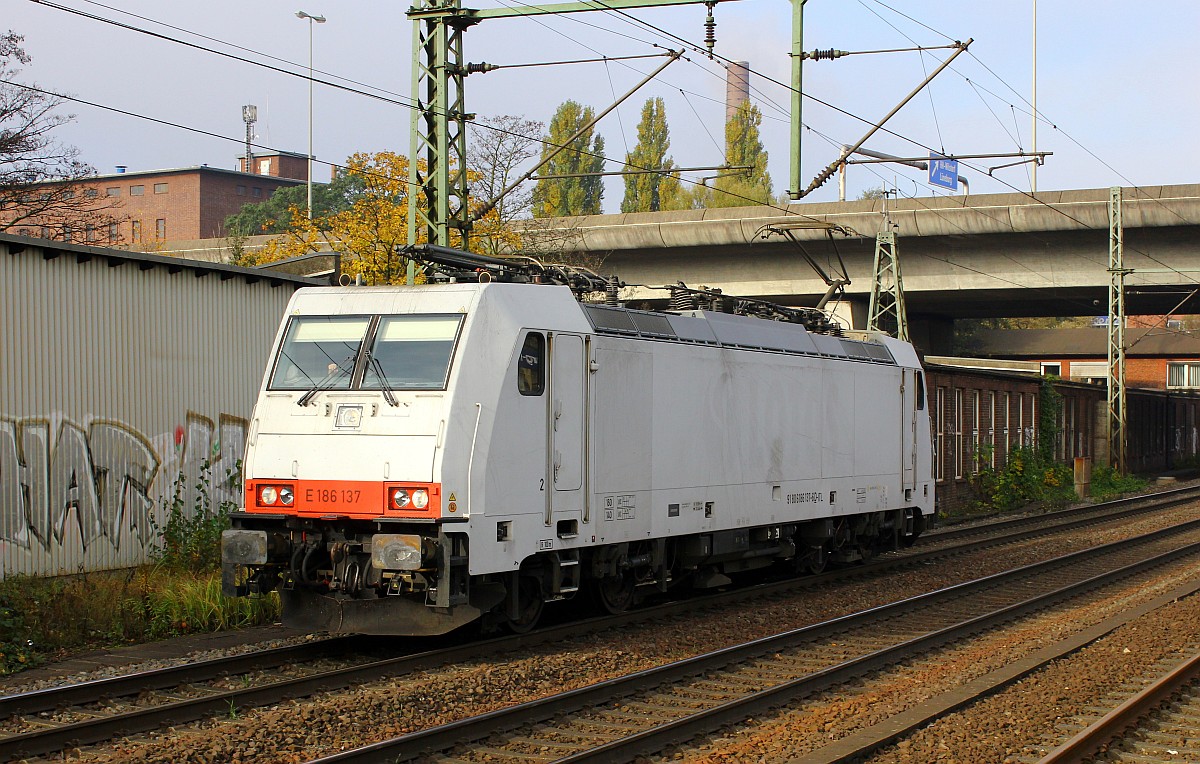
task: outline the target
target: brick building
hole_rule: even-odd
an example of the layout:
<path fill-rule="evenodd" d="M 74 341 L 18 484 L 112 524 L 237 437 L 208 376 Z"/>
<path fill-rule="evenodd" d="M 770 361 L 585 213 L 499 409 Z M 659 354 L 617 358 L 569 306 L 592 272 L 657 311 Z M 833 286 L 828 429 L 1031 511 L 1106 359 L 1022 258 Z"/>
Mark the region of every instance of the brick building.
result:
<path fill-rule="evenodd" d="M 1043 439 L 1042 383 L 1045 378 L 1035 373 L 1017 372 L 971 366 L 973 359 L 926 358 L 926 375 L 933 443 L 937 509 L 942 515 L 953 514 L 971 506 L 978 499 L 970 483 L 984 469 L 1004 470 L 1014 449 L 1037 446 Z M 1130 389 L 1127 400 L 1127 463 L 1131 472 L 1152 473 L 1196 464 L 1200 457 L 1200 392 Z M 1096 465 L 1107 464 L 1109 457 L 1106 435 L 1106 392 L 1104 386 L 1060 380 L 1051 383 L 1061 397 L 1052 447 L 1054 458 L 1069 465 L 1077 457 L 1091 458 Z"/>
<path fill-rule="evenodd" d="M 246 204 L 263 202 L 280 188 L 304 184 L 307 180 L 307 165 L 305 157 L 289 154 L 254 155 L 251 167 L 265 172 L 248 173 L 205 166 L 150 171 L 124 172 L 96 176 L 77 182 L 75 192 L 97 199 L 97 206 L 103 206 L 110 221 L 101 225 L 90 225 L 80 232 L 67 225 L 44 225 L 31 221 L 9 229 L 9 233 L 47 239 L 108 246 L 121 245 L 136 249 L 158 249 L 165 241 L 219 238 L 225 235 L 224 224 L 226 217 L 237 212 Z M 238 166 L 245 166 L 245 158 L 240 158 Z"/>
<path fill-rule="evenodd" d="M 251 154 L 249 168 L 245 156 L 239 157 L 238 166 L 240 171 L 259 175 L 307 181 L 308 173 L 308 160 L 306 155 L 287 152 L 279 152 L 270 154 Z"/>
<path fill-rule="evenodd" d="M 1074 381 L 1104 383 L 1107 378 L 1107 330 L 1103 327 L 1072 329 L 989 330 L 981 332 L 972 353 L 985 358 L 1003 358 L 1037 361 L 1043 374 L 1051 374 Z M 1200 390 L 1200 336 L 1185 330 L 1158 328 L 1130 327 L 1125 330 L 1126 358 L 1126 384 L 1131 387 L 1164 390 Z"/>

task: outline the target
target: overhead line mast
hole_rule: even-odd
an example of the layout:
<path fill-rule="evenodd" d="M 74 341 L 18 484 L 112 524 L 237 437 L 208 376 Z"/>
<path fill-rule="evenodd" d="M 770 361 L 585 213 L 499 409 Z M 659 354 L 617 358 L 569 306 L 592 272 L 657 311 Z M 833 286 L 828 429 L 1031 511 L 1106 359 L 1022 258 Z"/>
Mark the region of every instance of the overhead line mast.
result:
<path fill-rule="evenodd" d="M 479 9 L 462 8 L 460 0 L 419 0 L 406 14 L 414 21 L 412 90 L 416 108 L 413 113 L 410 135 L 410 188 L 418 189 L 418 198 L 410 202 L 408 212 L 408 245 L 423 241 L 446 248 L 454 243 L 468 250 L 473 213 L 470 207 L 466 160 L 467 122 L 475 117 L 465 109 L 464 85 L 467 74 L 489 71 L 484 65 L 470 65 L 464 57 L 463 32 L 472 26 L 489 19 L 683 5 L 706 5 L 711 10 L 720 0 L 588 0 L 545 5 Z M 799 60 L 793 61 L 793 153 L 799 154 Z M 799 36 L 804 0 L 793 0 L 794 33 Z M 799 52 L 801 40 L 795 39 L 792 48 Z M 457 231 L 460 241 L 452 243 L 452 233 Z M 409 280 L 415 275 L 410 263 Z"/>

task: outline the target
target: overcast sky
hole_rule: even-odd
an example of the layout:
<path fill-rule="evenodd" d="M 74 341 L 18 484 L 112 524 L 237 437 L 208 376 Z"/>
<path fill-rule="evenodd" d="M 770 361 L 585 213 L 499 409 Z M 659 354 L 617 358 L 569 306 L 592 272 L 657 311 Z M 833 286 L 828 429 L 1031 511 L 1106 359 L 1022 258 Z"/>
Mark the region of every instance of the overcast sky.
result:
<path fill-rule="evenodd" d="M 22 81 L 175 126 L 79 104 L 67 106 L 77 119 L 57 133 L 103 174 L 125 164 L 131 171 L 202 165 L 233 169 L 244 139 L 241 106 L 258 105 L 257 143 L 304 154 L 308 139 L 308 23 L 293 15 L 300 9 L 329 19 L 313 31 L 316 76 L 406 103 L 410 94 L 412 27 L 405 2 L 302 0 L 208 0 L 203 3 L 138 0 L 55 0 L 70 8 L 284 69 L 282 73 L 26 0 L 6 0 L 6 24 L 22 36 L 32 60 Z M 1200 157 L 1195 138 L 1200 118 L 1200 3 L 1190 0 L 1041 0 L 1037 6 L 1039 150 L 1054 152 L 1038 172 L 1038 190 L 1200 182 Z M 1000 153 L 1031 149 L 1033 1 L 893 0 L 808 0 L 803 47 L 854 51 L 927 46 L 974 38 L 974 44 L 887 125 L 900 136 L 878 133 L 865 146 L 904 157 L 926 155 L 931 148 L 957 154 Z M 653 46 L 680 47 L 653 26 L 700 44 L 706 9 L 699 5 L 629 12 L 652 27 L 606 12 L 485 21 L 465 32 L 466 57 L 500 65 L 654 53 Z M 725 71 L 692 50 L 600 123 L 609 156 L 622 159 L 634 140 L 642 102 L 653 95 L 665 98 L 673 153 L 678 166 L 719 165 L 722 161 Z M 752 99 L 763 112 L 763 137 L 776 194 L 788 189 L 788 90 L 770 79 L 788 82 L 792 8 L 783 0 L 741 0 L 716 6 L 717 54 L 750 62 Z M 467 109 L 480 115 L 514 114 L 545 122 L 568 97 L 602 110 L 660 63 L 647 60 L 511 69 L 468 78 Z M 881 118 L 951 52 L 946 50 L 854 56 L 805 64 L 804 92 L 868 122 Z M 353 151 L 407 151 L 410 113 L 406 106 L 316 84 L 314 151 L 320 161 L 340 162 Z M 806 98 L 802 186 L 867 130 L 867 124 Z M 937 194 L 918 170 L 873 164 L 850 168 L 848 197 L 887 181 L 907 196 Z M 1030 189 L 1028 165 L 985 171 L 1010 160 L 974 160 L 960 170 L 976 193 Z M 620 179 L 609 180 L 604 210 L 617 211 L 623 191 Z M 805 201 L 836 200 L 836 177 Z"/>

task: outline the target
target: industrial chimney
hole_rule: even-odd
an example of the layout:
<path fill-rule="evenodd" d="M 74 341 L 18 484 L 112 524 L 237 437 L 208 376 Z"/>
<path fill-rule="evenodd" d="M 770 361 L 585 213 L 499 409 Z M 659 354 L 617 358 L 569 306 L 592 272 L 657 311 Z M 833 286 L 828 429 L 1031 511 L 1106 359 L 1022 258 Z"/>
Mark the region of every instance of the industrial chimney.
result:
<path fill-rule="evenodd" d="M 750 99 L 749 78 L 749 61 L 735 61 L 730 64 L 727 71 L 726 106 L 726 121 L 731 120 L 739 107 Z"/>

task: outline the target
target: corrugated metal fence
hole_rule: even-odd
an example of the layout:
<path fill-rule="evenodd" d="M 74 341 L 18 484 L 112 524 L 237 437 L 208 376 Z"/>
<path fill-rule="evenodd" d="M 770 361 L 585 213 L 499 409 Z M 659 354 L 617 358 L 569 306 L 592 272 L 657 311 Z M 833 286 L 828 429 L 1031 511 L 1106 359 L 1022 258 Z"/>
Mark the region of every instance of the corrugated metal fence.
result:
<path fill-rule="evenodd" d="M 236 498 L 236 487 L 222 485 L 241 458 L 247 427 L 269 349 L 288 300 L 295 289 L 315 281 L 191 261 L 0 235 L 0 578 L 17 574 L 48 575 L 124 567 L 145 561 L 154 546 L 164 504 L 180 485 L 185 508 L 196 505 L 198 480 L 208 477 L 216 501 Z"/>

